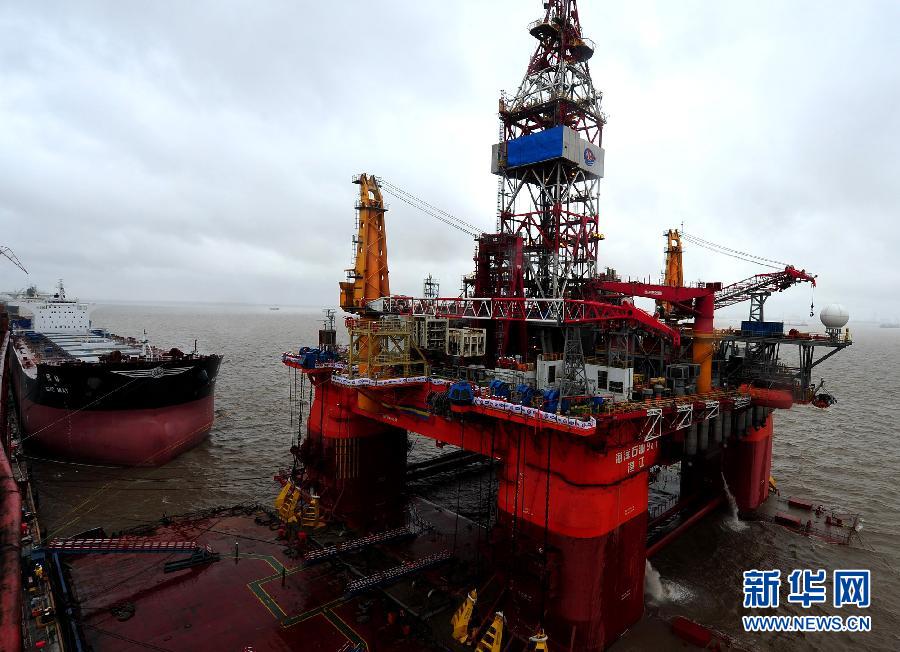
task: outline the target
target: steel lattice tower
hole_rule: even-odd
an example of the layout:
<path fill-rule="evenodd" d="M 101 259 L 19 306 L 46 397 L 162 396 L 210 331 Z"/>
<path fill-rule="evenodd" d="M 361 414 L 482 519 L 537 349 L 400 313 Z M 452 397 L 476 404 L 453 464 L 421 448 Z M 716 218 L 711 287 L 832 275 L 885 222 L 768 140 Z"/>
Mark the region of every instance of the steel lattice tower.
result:
<path fill-rule="evenodd" d="M 603 176 L 602 130 L 605 120 L 600 108 L 601 94 L 594 89 L 587 63 L 594 51 L 593 43 L 583 37 L 575 0 L 549 0 L 543 18 L 532 23 L 528 29 L 538 42 L 525 76 L 513 98 L 501 97 L 499 110 L 503 140 L 495 146 L 492 171 L 501 177 L 498 198 L 498 231 L 523 238 L 524 253 L 524 283 L 526 296 L 548 298 L 579 297 L 584 281 L 594 276 L 597 258 L 597 243 L 601 238 L 598 220 L 599 179 Z"/>

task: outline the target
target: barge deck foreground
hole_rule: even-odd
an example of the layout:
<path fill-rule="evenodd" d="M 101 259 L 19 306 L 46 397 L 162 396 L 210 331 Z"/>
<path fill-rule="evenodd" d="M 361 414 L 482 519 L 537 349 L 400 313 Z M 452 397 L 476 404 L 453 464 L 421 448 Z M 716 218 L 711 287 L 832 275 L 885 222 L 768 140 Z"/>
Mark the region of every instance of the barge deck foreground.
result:
<path fill-rule="evenodd" d="M 350 542 L 356 537 L 341 525 L 323 526 L 302 538 L 313 560 L 306 562 L 297 553 L 299 539 L 289 548 L 274 514 L 259 507 L 237 507 L 213 511 L 199 517 L 176 518 L 156 526 L 138 528 L 122 535 L 136 537 L 144 544 L 163 541 L 195 541 L 220 553 L 219 560 L 166 573 L 166 565 L 186 558 L 182 552 L 64 555 L 69 604 L 76 614 L 84 645 L 93 650 L 205 650 L 304 650 L 330 652 L 361 649 L 406 652 L 432 649 L 432 625 L 444 635 L 449 628 L 447 610 L 454 610 L 458 599 L 450 588 L 477 567 L 477 527 L 421 499 L 415 502 L 418 535 L 393 540 L 318 561 L 333 546 Z M 422 561 L 421 571 L 383 588 L 379 595 L 352 591 L 354 583 L 370 577 L 372 587 L 396 568 Z M 442 554 L 455 546 L 455 560 L 446 562 Z M 486 599 L 491 593 L 490 586 L 479 585 Z"/>

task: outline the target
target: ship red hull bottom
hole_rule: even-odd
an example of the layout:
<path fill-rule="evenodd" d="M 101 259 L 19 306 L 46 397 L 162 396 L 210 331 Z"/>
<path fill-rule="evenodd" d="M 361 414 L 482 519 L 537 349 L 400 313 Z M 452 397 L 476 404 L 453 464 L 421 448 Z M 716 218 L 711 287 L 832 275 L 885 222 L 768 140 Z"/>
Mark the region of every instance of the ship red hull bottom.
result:
<path fill-rule="evenodd" d="M 20 403 L 27 444 L 46 455 L 92 463 L 126 466 L 157 466 L 165 463 L 201 442 L 208 434 L 214 419 L 214 399 L 212 395 L 201 399 L 161 408 L 124 410 L 70 411 L 41 405 L 24 398 Z"/>

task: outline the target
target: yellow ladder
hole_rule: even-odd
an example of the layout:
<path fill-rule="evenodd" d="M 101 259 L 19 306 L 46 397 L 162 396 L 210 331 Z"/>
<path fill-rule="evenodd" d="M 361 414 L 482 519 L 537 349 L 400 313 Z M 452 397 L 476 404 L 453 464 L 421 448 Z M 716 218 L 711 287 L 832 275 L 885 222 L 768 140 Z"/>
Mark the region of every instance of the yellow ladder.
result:
<path fill-rule="evenodd" d="M 504 617 L 502 612 L 497 612 L 491 625 L 478 644 L 476 648 L 476 652 L 500 652 L 501 649 L 504 625 Z"/>
<path fill-rule="evenodd" d="M 305 527 L 318 527 L 320 524 L 320 511 L 319 496 L 312 494 L 309 503 L 303 506 L 301 520 L 301 525 Z"/>
<path fill-rule="evenodd" d="M 291 483 L 287 483 L 282 490 L 276 499 L 275 506 L 280 520 L 287 524 L 296 522 L 297 519 L 295 511 L 297 503 L 300 497 L 300 490 Z"/>
<path fill-rule="evenodd" d="M 469 625 L 477 598 L 477 592 L 473 588 L 468 594 L 466 599 L 457 610 L 452 617 L 451 624 L 453 628 L 452 637 L 457 641 L 461 643 L 467 643 L 469 639 Z"/>

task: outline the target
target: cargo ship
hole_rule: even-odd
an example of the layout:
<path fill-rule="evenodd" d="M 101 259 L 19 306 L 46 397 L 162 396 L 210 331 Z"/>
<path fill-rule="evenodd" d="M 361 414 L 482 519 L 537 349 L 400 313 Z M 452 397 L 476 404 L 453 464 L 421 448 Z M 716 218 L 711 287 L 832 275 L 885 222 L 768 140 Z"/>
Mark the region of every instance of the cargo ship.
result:
<path fill-rule="evenodd" d="M 202 441 L 208 435 L 214 419 L 214 388 L 222 356 L 185 353 L 176 348 L 163 351 L 150 345 L 145 335 L 142 340 L 118 336 L 92 326 L 87 305 L 67 298 L 61 282 L 55 295 L 29 304 L 30 318 L 16 320 L 11 345 L 12 378 L 26 446 L 44 456 L 89 463 L 128 466 L 153 466 L 163 464 Z"/>

